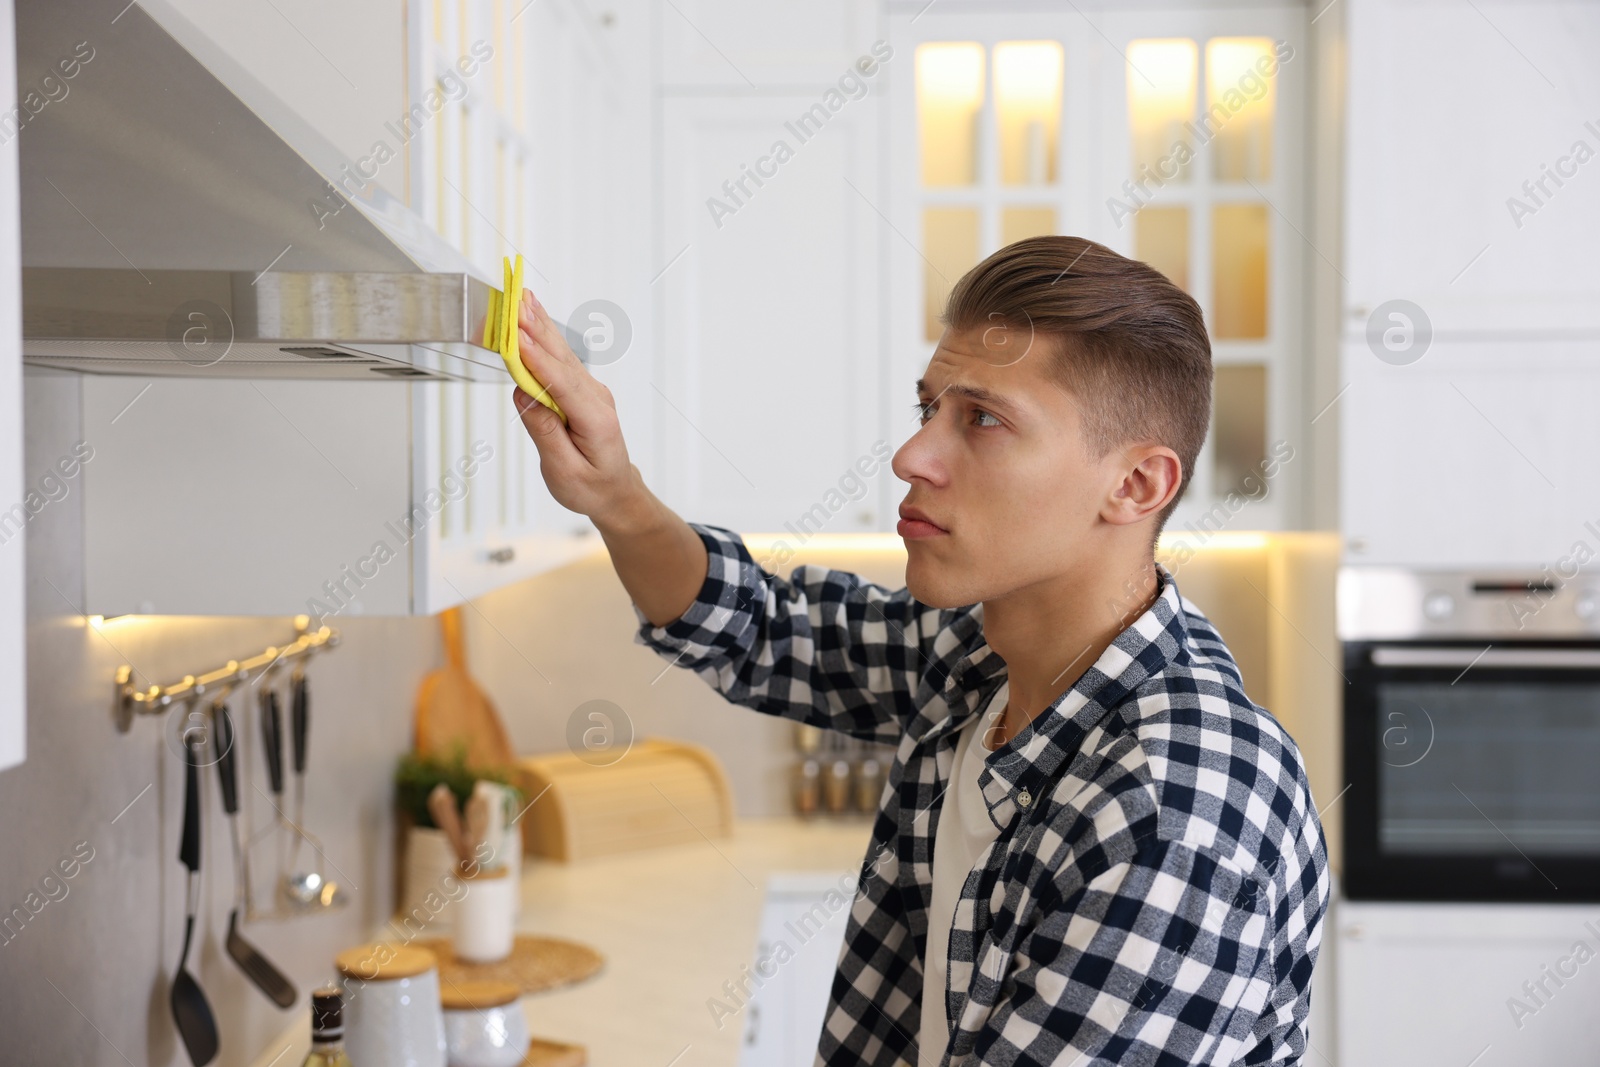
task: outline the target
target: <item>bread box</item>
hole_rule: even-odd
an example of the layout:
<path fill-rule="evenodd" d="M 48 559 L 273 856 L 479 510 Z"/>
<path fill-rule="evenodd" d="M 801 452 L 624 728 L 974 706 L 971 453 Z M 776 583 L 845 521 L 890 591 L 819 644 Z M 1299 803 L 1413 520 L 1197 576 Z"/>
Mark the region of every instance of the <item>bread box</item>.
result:
<path fill-rule="evenodd" d="M 726 775 L 714 755 L 700 746 L 660 739 L 640 739 L 617 761 L 596 766 L 569 751 L 524 757 L 517 762 L 519 785 L 530 803 L 521 817 L 525 853 L 564 862 L 730 836 L 733 816 L 732 798 Z"/>

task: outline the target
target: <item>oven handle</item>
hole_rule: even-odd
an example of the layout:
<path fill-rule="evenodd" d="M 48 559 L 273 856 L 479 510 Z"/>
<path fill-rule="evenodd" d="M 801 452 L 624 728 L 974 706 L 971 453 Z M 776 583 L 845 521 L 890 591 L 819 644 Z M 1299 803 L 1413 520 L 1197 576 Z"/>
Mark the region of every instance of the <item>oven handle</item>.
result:
<path fill-rule="evenodd" d="M 1386 647 L 1372 649 L 1371 660 L 1375 666 L 1390 667 L 1514 667 L 1565 669 L 1600 669 L 1600 649 L 1511 649 L 1489 647 L 1484 650 L 1450 647 Z"/>

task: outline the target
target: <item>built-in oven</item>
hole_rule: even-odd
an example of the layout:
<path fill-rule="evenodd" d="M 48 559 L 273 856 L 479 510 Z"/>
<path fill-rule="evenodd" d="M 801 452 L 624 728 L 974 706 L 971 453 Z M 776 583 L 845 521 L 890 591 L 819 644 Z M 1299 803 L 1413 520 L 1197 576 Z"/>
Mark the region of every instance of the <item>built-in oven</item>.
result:
<path fill-rule="evenodd" d="M 1337 622 L 1343 647 L 1344 701 L 1344 894 L 1354 900 L 1600 902 L 1600 578 L 1481 574 L 1358 567 L 1340 571 Z"/>

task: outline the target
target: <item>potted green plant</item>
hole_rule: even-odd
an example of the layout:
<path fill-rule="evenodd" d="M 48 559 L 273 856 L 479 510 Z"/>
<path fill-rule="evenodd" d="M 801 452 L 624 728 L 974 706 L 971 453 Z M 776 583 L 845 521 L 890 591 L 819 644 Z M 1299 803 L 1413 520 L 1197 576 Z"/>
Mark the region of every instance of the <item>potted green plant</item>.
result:
<path fill-rule="evenodd" d="M 439 902 L 451 900 L 456 857 L 444 832 L 437 827 L 428 805 L 428 797 L 438 785 L 445 784 L 463 809 L 481 781 L 496 785 L 502 806 L 498 823 L 506 829 L 494 846 L 515 879 L 521 863 L 521 835 L 513 824 L 522 807 L 520 791 L 513 785 L 510 769 L 468 767 L 465 746 L 458 746 L 444 757 L 410 752 L 401 757 L 395 772 L 396 797 L 401 835 L 401 857 L 397 865 L 396 921 L 402 924 L 402 935 L 417 936 L 439 919 L 445 907 Z"/>

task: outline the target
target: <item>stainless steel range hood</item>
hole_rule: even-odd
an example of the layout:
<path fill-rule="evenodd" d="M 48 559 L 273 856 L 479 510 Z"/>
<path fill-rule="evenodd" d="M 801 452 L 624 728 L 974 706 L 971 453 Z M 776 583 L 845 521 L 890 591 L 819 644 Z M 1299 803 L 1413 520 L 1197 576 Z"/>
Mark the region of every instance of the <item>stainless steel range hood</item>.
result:
<path fill-rule="evenodd" d="M 117 13 L 126 0 L 19 0 L 16 13 L 19 90 L 24 361 L 92 373 L 192 377 L 506 380 L 500 356 L 474 342 L 491 291 L 484 277 L 405 205 L 356 173 L 354 164 L 163 0 L 142 0 Z M 57 65 L 78 59 L 71 78 Z"/>

